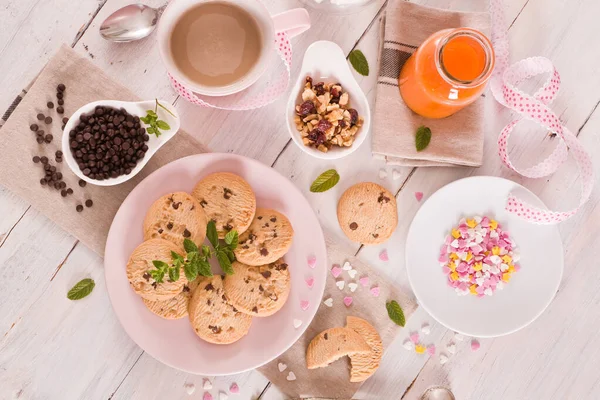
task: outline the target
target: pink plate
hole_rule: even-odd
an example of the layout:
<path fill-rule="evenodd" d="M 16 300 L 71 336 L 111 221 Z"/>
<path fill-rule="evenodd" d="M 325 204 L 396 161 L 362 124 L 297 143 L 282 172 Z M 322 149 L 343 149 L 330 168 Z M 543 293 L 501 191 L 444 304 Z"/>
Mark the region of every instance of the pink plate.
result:
<path fill-rule="evenodd" d="M 239 373 L 259 367 L 281 355 L 300 338 L 316 313 L 325 288 L 327 259 L 325 241 L 321 227 L 311 207 L 298 189 L 286 178 L 274 170 L 252 159 L 230 154 L 207 153 L 182 158 L 164 166 L 147 177 L 128 195 L 115 216 L 108 237 L 105 252 L 105 278 L 110 299 L 119 320 L 130 337 L 145 351 L 158 360 L 172 367 L 195 374 L 216 376 Z M 213 172 L 232 172 L 245 178 L 255 191 L 258 206 L 273 208 L 285 214 L 292 223 L 295 233 L 293 244 L 285 259 L 290 266 L 291 288 L 289 299 L 283 308 L 273 316 L 265 318 L 254 318 L 248 335 L 232 345 L 216 345 L 207 343 L 196 336 L 187 318 L 176 320 L 165 320 L 151 313 L 130 287 L 126 275 L 126 264 L 131 253 L 143 240 L 142 224 L 146 211 L 154 201 L 164 194 L 174 191 L 191 191 L 194 185 L 203 177 Z M 309 268 L 307 260 L 310 256 L 315 256 L 317 261 L 314 269 Z M 308 299 L 309 305 L 306 310 L 301 309 L 300 303 Z M 305 281 L 314 276 L 314 284 L 311 289 Z M 303 321 L 298 328 L 294 328 L 294 320 Z"/>

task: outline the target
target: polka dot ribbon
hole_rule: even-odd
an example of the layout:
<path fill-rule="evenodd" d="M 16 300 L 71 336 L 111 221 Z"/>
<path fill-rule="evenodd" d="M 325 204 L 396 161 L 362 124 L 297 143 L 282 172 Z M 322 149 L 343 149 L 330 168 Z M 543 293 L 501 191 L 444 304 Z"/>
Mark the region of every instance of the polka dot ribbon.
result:
<path fill-rule="evenodd" d="M 586 203 L 591 193 L 594 181 L 593 167 L 590 157 L 576 137 L 567 127 L 563 125 L 559 118 L 548 106 L 555 97 L 560 85 L 560 76 L 549 59 L 542 57 L 527 58 L 509 66 L 509 45 L 501 0 L 491 0 L 492 30 L 492 40 L 496 55 L 496 67 L 491 82 L 491 90 L 497 101 L 514 112 L 514 119 L 503 128 L 498 139 L 499 154 L 505 166 L 528 178 L 541 178 L 552 174 L 566 161 L 570 152 L 577 165 L 582 182 L 579 205 L 573 209 L 561 212 L 550 211 L 532 206 L 511 193 L 507 199 L 506 210 L 530 222 L 540 224 L 553 224 L 561 222 L 571 217 Z M 547 130 L 556 134 L 560 141 L 550 156 L 535 166 L 524 169 L 517 169 L 510 160 L 507 150 L 508 139 L 515 126 L 523 119 L 533 120 Z M 548 74 L 548 80 L 532 95 L 522 91 L 517 87 L 527 80 L 540 74 Z"/>
<path fill-rule="evenodd" d="M 260 108 L 271 103 L 284 93 L 288 86 L 290 79 L 290 71 L 292 60 L 292 50 L 288 35 L 284 32 L 277 32 L 275 39 L 275 47 L 279 56 L 285 65 L 285 70 L 281 71 L 275 80 L 258 93 L 250 95 L 239 95 L 225 96 L 218 98 L 207 96 L 202 96 L 195 93 L 181 84 L 169 73 L 169 77 L 172 85 L 178 94 L 193 104 L 206 107 L 228 110 L 248 110 Z"/>

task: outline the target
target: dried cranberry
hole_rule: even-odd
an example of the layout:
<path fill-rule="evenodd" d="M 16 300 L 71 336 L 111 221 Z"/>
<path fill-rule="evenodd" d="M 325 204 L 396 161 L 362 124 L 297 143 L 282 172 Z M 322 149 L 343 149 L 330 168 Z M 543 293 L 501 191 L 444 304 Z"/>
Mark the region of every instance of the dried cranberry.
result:
<path fill-rule="evenodd" d="M 311 86 L 313 81 L 312 78 L 309 76 L 306 77 L 306 82 L 311 84 Z"/>
<path fill-rule="evenodd" d="M 308 115 L 316 113 L 316 109 L 314 104 L 312 103 L 313 102 L 308 100 L 306 101 L 300 105 L 298 113 L 303 118 L 308 116 Z"/>
<path fill-rule="evenodd" d="M 332 123 L 327 120 L 323 119 L 319 121 L 316 127 L 316 129 L 324 133 L 332 127 Z"/>
<path fill-rule="evenodd" d="M 325 93 L 324 82 L 319 82 L 313 86 L 313 89 L 318 96 L 322 95 Z"/>
<path fill-rule="evenodd" d="M 324 132 L 322 132 L 317 129 L 313 129 L 308 135 L 308 139 L 313 142 L 314 142 L 315 146 L 319 146 L 321 144 L 325 143 L 326 139 Z"/>
<path fill-rule="evenodd" d="M 335 88 L 332 88 L 330 92 L 331 96 L 331 98 L 330 102 L 333 103 L 339 103 L 339 101 L 341 93 L 339 90 L 334 87 Z"/>
<path fill-rule="evenodd" d="M 345 128 L 347 125 L 347 124 L 345 120 L 341 120 L 339 121 L 339 125 L 341 128 Z"/>
<path fill-rule="evenodd" d="M 357 123 L 358 119 L 358 111 L 352 108 L 347 110 L 349 112 L 351 117 L 350 120 L 351 125 L 355 125 Z"/>

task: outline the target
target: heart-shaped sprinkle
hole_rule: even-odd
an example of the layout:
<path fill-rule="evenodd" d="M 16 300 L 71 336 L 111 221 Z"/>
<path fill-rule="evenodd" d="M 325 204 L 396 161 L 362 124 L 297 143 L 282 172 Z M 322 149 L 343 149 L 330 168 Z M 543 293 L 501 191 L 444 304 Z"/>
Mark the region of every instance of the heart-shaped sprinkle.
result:
<path fill-rule="evenodd" d="M 194 384 L 192 383 L 186 383 L 184 386 L 188 395 L 192 395 L 195 392 L 196 388 Z"/>
<path fill-rule="evenodd" d="M 397 180 L 400 179 L 401 175 L 400 171 L 399 171 L 395 169 L 394 169 L 392 173 L 393 180 Z"/>
<path fill-rule="evenodd" d="M 381 251 L 379 255 L 379 259 L 386 262 L 390 260 L 389 259 L 388 253 L 386 249 L 385 249 Z"/>
<path fill-rule="evenodd" d="M 291 371 L 290 371 L 287 376 L 286 379 L 289 381 L 295 381 L 296 379 L 296 378 L 295 374 Z"/>
<path fill-rule="evenodd" d="M 229 389 L 231 393 L 235 394 L 239 393 L 239 387 L 236 382 L 232 383 Z"/>
<path fill-rule="evenodd" d="M 304 311 L 306 311 L 309 307 L 310 304 L 309 301 L 305 300 L 301 300 L 300 305 L 301 309 Z"/>
<path fill-rule="evenodd" d="M 344 297 L 343 301 L 346 306 L 347 307 L 348 307 L 352 304 L 353 300 L 353 298 L 349 296 L 345 296 L 347 297 Z"/>
<path fill-rule="evenodd" d="M 411 341 L 415 344 L 417 344 L 419 341 L 419 333 L 417 332 L 411 332 L 409 337 Z"/>
<path fill-rule="evenodd" d="M 279 362 L 278 364 L 278 368 L 279 372 L 282 372 L 286 370 L 288 366 L 286 364 Z"/>
<path fill-rule="evenodd" d="M 206 390 L 210 390 L 214 387 L 213 386 L 210 380 L 205 378 L 203 381 L 203 389 Z"/>
<path fill-rule="evenodd" d="M 333 299 L 331 297 L 329 298 L 325 300 L 324 300 L 323 304 L 324 304 L 328 307 L 332 307 L 333 303 Z"/>
<path fill-rule="evenodd" d="M 358 284 L 354 282 L 350 282 L 348 285 L 348 287 L 351 292 L 355 292 L 358 286 Z"/>
<path fill-rule="evenodd" d="M 415 344 L 409 339 L 408 339 L 403 342 L 403 347 L 408 350 L 410 351 L 414 350 Z"/>
<path fill-rule="evenodd" d="M 473 351 L 477 351 L 480 347 L 480 343 L 476 340 L 474 338 L 471 342 L 471 348 Z"/>
<path fill-rule="evenodd" d="M 337 289 L 343 290 L 345 286 L 345 281 L 343 280 L 338 280 L 340 281 L 336 281 L 336 286 L 339 288 Z"/>
<path fill-rule="evenodd" d="M 421 332 L 427 335 L 431 333 L 431 331 L 430 327 L 428 323 L 424 323 L 421 327 Z"/>
<path fill-rule="evenodd" d="M 380 288 L 377 286 L 375 286 L 370 289 L 371 294 L 375 297 L 379 297 L 380 293 Z"/>
<path fill-rule="evenodd" d="M 458 341 L 463 341 L 464 339 L 464 335 L 463 335 L 459 333 L 455 333 L 454 338 Z"/>
<path fill-rule="evenodd" d="M 343 266 L 342 268 L 344 271 L 348 271 L 352 269 L 352 265 L 347 261 L 346 261 Z"/>
<path fill-rule="evenodd" d="M 313 255 L 312 255 L 307 258 L 307 261 L 309 268 L 314 269 L 316 265 L 316 257 Z"/>
<path fill-rule="evenodd" d="M 424 345 L 420 344 L 416 344 L 415 347 L 415 352 L 418 354 L 424 354 L 426 350 L 426 347 Z"/>
<path fill-rule="evenodd" d="M 302 325 L 302 321 L 298 319 L 294 319 L 293 321 L 293 325 L 296 329 L 300 327 Z"/>
<path fill-rule="evenodd" d="M 449 353 L 454 354 L 456 353 L 456 346 L 453 342 L 449 342 L 446 347 Z"/>
<path fill-rule="evenodd" d="M 309 288 L 312 288 L 314 285 L 314 278 L 312 277 L 307 277 L 305 280 L 306 283 Z"/>
<path fill-rule="evenodd" d="M 368 276 L 364 276 L 359 279 L 359 283 L 364 287 L 367 287 L 369 284 L 369 278 Z"/>
<path fill-rule="evenodd" d="M 416 192 L 414 193 L 416 200 L 420 202 L 421 201 L 423 197 L 423 193 L 421 192 Z"/>
<path fill-rule="evenodd" d="M 331 270 L 331 274 L 336 278 L 339 277 L 342 272 L 342 270 L 339 265 L 336 264 L 335 266 L 334 264 Z"/>
<path fill-rule="evenodd" d="M 447 356 L 444 354 L 440 354 L 440 364 L 442 365 L 446 363 L 447 361 L 448 363 L 448 356 Z"/>
<path fill-rule="evenodd" d="M 348 271 L 348 276 L 349 274 L 350 278 L 354 279 L 356 276 L 358 272 L 355 270 L 353 269 Z"/>
<path fill-rule="evenodd" d="M 436 348 L 434 344 L 427 346 L 427 353 L 432 356 L 435 355 L 436 351 Z"/>
<path fill-rule="evenodd" d="M 219 392 L 219 400 L 228 400 L 228 398 L 229 398 L 227 394 L 223 392 Z"/>
<path fill-rule="evenodd" d="M 381 179 L 385 179 L 387 176 L 388 175 L 386 170 L 384 169 L 380 169 L 379 172 L 379 178 Z"/>
<path fill-rule="evenodd" d="M 203 400 L 213 400 L 213 396 L 208 392 L 204 392 L 203 396 Z"/>

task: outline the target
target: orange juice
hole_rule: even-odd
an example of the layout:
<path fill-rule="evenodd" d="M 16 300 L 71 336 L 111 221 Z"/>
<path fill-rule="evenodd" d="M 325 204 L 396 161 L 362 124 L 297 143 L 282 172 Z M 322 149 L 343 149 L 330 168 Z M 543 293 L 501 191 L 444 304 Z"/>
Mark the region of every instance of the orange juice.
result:
<path fill-rule="evenodd" d="M 490 41 L 481 33 L 471 28 L 458 28 L 438 31 L 424 41 L 412 56 L 407 60 L 400 73 L 399 80 L 400 93 L 406 105 L 416 113 L 426 118 L 443 118 L 455 113 L 478 99 L 484 90 L 494 68 L 494 54 Z"/>

